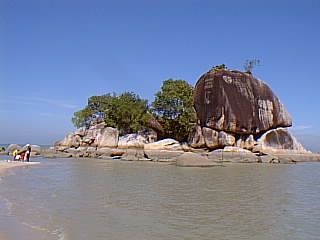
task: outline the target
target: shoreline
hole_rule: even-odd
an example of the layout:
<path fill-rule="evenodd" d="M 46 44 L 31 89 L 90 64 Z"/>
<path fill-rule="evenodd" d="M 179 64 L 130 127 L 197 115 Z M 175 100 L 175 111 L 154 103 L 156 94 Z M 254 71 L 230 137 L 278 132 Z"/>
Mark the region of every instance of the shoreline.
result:
<path fill-rule="evenodd" d="M 9 169 L 17 167 L 30 166 L 34 165 L 38 165 L 41 163 L 39 162 L 22 162 L 18 161 L 4 160 L 0 160 L 0 176 L 4 175 Z"/>
<path fill-rule="evenodd" d="M 131 148 L 123 149 L 125 148 L 111 148 L 103 147 L 105 148 L 81 147 L 79 148 L 67 147 L 56 149 L 47 149 L 46 151 L 42 151 L 39 156 L 46 158 L 87 158 L 111 160 L 132 161 L 140 161 L 161 162 L 180 165 L 184 165 L 184 163 L 180 164 L 178 159 L 183 160 L 184 158 L 187 166 L 191 161 L 193 166 L 204 166 L 208 164 L 212 165 L 216 164 L 249 163 L 264 163 L 283 164 L 303 162 L 320 162 L 320 153 L 288 151 L 278 151 L 262 153 L 257 153 L 249 151 L 208 151 L 201 149 L 193 149 L 191 151 L 168 149 L 157 149 Z"/>
<path fill-rule="evenodd" d="M 136 161 L 165 162 L 175 164 L 178 166 L 192 166 L 196 167 L 215 166 L 230 163 L 272 163 L 283 164 L 303 162 L 320 162 L 320 153 L 315 153 L 308 151 L 300 151 L 289 149 L 266 148 L 258 151 L 254 149 L 250 150 L 238 147 L 227 146 L 220 149 L 194 148 L 180 143 L 173 139 L 164 139 L 156 142 L 137 146 L 128 146 L 106 147 L 86 145 L 82 146 L 62 145 L 41 147 L 40 145 L 32 145 L 31 157 L 56 158 L 87 158 L 111 160 Z M 0 153 L 0 155 L 11 155 L 14 148 L 9 146 Z M 26 162 L 18 162 L 16 166 L 23 166 Z M 7 164 L 10 169 L 12 166 Z M 17 145 L 15 148 L 21 147 Z"/>

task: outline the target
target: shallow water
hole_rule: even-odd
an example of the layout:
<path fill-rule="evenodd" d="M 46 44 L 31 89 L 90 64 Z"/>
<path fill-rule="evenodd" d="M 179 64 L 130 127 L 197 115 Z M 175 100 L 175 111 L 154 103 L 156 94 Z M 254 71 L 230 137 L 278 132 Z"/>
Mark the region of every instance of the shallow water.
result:
<path fill-rule="evenodd" d="M 172 165 L 146 162 L 127 162 L 92 159 L 38 159 L 42 164 L 38 166 L 17 168 L 9 171 L 0 184 L 0 233 L 5 233 L 9 239 L 84 239 L 132 240 L 183 239 L 252 239 L 256 240 L 279 239 L 320 239 L 320 163 L 301 163 L 294 165 L 268 165 L 256 164 L 230 165 L 226 167 L 204 168 L 179 168 Z"/>

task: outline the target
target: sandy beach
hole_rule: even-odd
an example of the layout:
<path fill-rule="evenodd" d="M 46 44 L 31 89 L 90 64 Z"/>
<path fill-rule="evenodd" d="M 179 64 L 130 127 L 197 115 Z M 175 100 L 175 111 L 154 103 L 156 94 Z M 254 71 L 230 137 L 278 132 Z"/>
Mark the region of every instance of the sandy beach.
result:
<path fill-rule="evenodd" d="M 1 161 L 0 162 L 0 175 L 1 175 L 7 171 L 8 169 L 16 167 L 21 167 L 25 166 L 36 165 L 40 164 L 40 162 L 25 162 L 15 161 L 7 160 L 3 160 Z"/>

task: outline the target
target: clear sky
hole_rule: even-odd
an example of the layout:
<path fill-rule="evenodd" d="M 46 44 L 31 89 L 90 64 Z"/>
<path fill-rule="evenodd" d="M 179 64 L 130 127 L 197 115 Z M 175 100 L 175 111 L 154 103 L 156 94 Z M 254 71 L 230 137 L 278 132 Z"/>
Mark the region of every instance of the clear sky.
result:
<path fill-rule="evenodd" d="M 297 135 L 309 135 L 320 136 L 320 81 L 318 72 L 320 47 L 320 1 L 316 0 L 218 0 L 160 0 L 121 0 L 0 0 L 0 143 L 16 143 L 51 144 L 61 139 L 70 131 L 74 130 L 71 120 L 74 112 L 80 110 L 86 105 L 88 97 L 107 93 L 132 91 L 152 102 L 154 95 L 160 88 L 163 80 L 170 78 L 187 80 L 193 86 L 199 77 L 213 66 L 224 63 L 229 68 L 243 70 L 243 64 L 246 59 L 260 58 L 261 64 L 253 70 L 254 75 L 264 80 L 280 99 L 292 116 L 294 124 L 292 132 Z"/>

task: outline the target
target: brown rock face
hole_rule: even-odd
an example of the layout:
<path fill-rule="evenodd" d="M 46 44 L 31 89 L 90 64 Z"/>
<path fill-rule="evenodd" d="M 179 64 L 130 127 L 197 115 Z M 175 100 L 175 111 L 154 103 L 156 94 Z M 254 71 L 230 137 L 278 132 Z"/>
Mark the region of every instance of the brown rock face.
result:
<path fill-rule="evenodd" d="M 241 134 L 257 134 L 273 128 L 282 127 L 288 127 L 292 125 L 291 118 L 283 105 L 268 86 L 262 81 L 247 73 L 233 70 L 221 69 L 217 69 L 208 72 L 201 76 L 197 83 L 195 88 L 194 101 L 195 108 L 199 119 L 201 127 L 207 127 L 215 130 Z"/>

